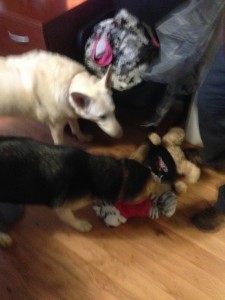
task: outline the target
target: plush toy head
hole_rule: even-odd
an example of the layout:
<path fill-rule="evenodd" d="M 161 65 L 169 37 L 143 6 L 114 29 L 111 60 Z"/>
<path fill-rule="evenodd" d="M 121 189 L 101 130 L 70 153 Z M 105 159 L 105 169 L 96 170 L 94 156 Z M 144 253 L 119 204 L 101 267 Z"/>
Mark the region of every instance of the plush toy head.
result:
<path fill-rule="evenodd" d="M 157 182 L 173 182 L 175 177 L 176 171 L 176 166 L 173 158 L 167 149 L 162 145 L 161 144 L 161 139 L 156 133 L 152 133 L 149 137 L 148 141 L 145 143 L 149 143 L 149 151 L 145 160 L 145 163 L 150 167 L 152 174 L 154 178 Z"/>
<path fill-rule="evenodd" d="M 134 159 L 149 166 L 155 179 L 159 181 L 168 181 L 172 183 L 174 187 L 177 192 L 184 192 L 187 190 L 187 186 L 186 182 L 191 183 L 197 182 L 200 176 L 200 169 L 195 165 L 191 162 L 187 160 L 185 155 L 181 147 L 185 137 L 185 133 L 183 129 L 179 127 L 173 127 L 161 138 L 158 134 L 153 132 L 149 134 L 148 138 L 130 157 Z M 184 180 L 177 180 L 178 175 L 184 175 Z"/>

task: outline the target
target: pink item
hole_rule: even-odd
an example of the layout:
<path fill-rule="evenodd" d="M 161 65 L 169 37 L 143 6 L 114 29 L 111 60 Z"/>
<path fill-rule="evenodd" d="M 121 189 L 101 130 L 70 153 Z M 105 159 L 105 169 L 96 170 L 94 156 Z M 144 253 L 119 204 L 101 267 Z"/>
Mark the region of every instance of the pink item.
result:
<path fill-rule="evenodd" d="M 112 53 L 112 49 L 108 40 L 105 36 L 100 38 L 97 36 L 94 42 L 93 48 L 91 56 L 92 60 L 98 65 L 102 67 L 107 66 L 111 63 L 113 57 Z M 101 48 L 99 53 L 97 56 L 97 47 Z"/>

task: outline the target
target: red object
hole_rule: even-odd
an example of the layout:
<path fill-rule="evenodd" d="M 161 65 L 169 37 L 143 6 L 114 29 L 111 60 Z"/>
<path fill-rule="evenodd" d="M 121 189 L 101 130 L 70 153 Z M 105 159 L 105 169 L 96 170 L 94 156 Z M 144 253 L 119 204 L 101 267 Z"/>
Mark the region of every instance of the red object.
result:
<path fill-rule="evenodd" d="M 120 212 L 120 214 L 126 218 L 134 217 L 137 216 L 142 217 L 149 216 L 150 211 L 153 206 L 153 204 L 152 200 L 148 198 L 141 202 L 140 203 L 132 204 L 125 203 L 119 202 L 116 203 L 115 206 Z"/>

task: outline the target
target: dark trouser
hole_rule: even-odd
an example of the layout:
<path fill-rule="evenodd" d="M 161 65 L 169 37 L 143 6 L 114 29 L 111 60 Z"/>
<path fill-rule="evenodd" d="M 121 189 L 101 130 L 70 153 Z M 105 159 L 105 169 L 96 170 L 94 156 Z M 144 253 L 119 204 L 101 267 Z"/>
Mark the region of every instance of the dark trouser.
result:
<path fill-rule="evenodd" d="M 225 213 L 225 184 L 223 185 L 219 188 L 219 191 L 217 201 L 215 204 L 216 211 L 217 210 L 221 212 Z"/>
<path fill-rule="evenodd" d="M 225 162 L 225 48 L 224 46 L 219 49 L 209 70 L 198 92 L 198 111 L 200 135 L 204 146 L 200 151 L 201 157 L 210 165 L 215 166 Z M 225 185 L 220 187 L 217 202 L 215 206 L 218 210 L 225 212 Z"/>

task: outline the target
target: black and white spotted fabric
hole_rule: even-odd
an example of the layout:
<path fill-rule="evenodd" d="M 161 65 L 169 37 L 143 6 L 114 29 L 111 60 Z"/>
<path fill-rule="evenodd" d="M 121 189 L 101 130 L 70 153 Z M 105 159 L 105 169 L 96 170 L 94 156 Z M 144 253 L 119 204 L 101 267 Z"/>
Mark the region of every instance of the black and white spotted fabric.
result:
<path fill-rule="evenodd" d="M 115 89 L 120 91 L 129 89 L 138 84 L 142 81 L 141 74 L 147 68 L 149 64 L 158 53 L 159 46 L 150 29 L 147 30 L 140 21 L 126 10 L 122 9 L 116 14 L 114 18 L 104 20 L 95 26 L 92 34 L 87 41 L 85 47 L 84 63 L 97 77 L 102 78 L 106 72 L 108 66 L 101 67 L 93 61 L 93 56 L 92 56 L 94 44 L 96 38 L 106 37 L 112 49 L 112 61 L 111 63 L 113 72 L 112 75 L 112 87 Z"/>

